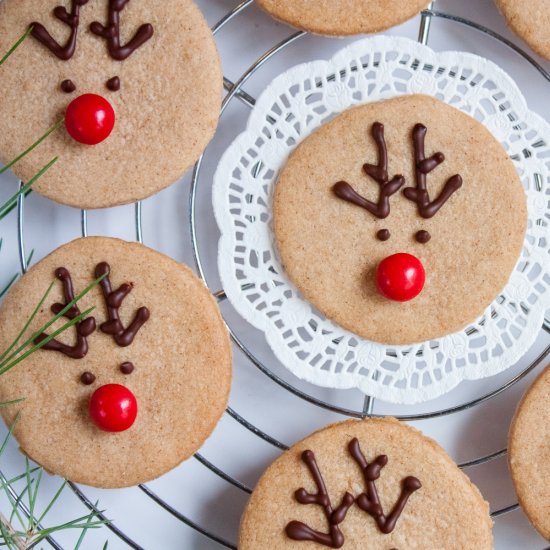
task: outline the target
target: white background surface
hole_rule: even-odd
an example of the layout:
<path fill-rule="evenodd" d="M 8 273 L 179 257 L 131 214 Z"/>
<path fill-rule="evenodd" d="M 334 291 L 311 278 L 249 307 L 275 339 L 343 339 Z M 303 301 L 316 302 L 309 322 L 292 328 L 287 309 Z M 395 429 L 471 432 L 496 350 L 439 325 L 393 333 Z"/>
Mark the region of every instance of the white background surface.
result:
<path fill-rule="evenodd" d="M 242 353 L 235 349 L 234 378 L 230 406 L 248 421 L 287 445 L 332 421 L 342 420 L 342 416 L 309 404 L 285 391 L 260 372 Z M 237 541 L 238 521 L 248 496 L 217 477 L 193 458 L 164 477 L 147 485 L 170 505 L 204 527 L 233 543 Z M 459 463 L 505 449 L 509 423 L 518 399 L 540 367 L 522 381 L 489 402 L 462 413 L 414 423 L 427 434 L 437 439 Z M 116 491 L 82 488 L 91 501 L 100 500 L 100 507 L 126 534 L 146 549 L 214 549 L 219 547 L 160 508 L 138 488 Z M 495 61 L 515 78 L 526 97 L 530 108 L 548 119 L 550 115 L 548 96 L 550 85 L 531 65 L 499 42 L 467 27 L 435 18 L 428 44 L 436 50 L 455 49 L 473 52 Z M 144 243 L 193 266 L 188 217 L 189 173 L 181 182 L 144 203 Z M 281 452 L 242 427 L 227 414 L 200 453 L 230 475 L 253 487 L 262 471 Z M 234 82 L 261 54 L 295 31 L 273 21 L 253 5 L 232 21 L 217 36 L 226 76 Z M 207 152 L 199 184 L 197 221 L 200 251 L 211 289 L 220 290 L 216 264 L 217 231 L 210 202 L 211 177 L 222 151 L 243 128 L 250 110 L 241 103 L 234 100 L 221 120 L 220 130 Z M 80 236 L 80 212 L 59 206 L 34 194 L 27 200 L 25 229 L 27 249 L 35 249 L 35 262 L 61 243 Z M 261 334 L 240 319 L 226 302 L 221 307 L 230 327 L 273 372 L 307 393 L 338 405 L 361 410 L 364 397 L 357 391 L 330 391 L 299 382 L 274 360 Z M 275 56 L 254 75 L 244 88 L 255 98 L 275 75 L 294 64 L 313 59 L 329 57 L 347 41 L 305 36 Z M 543 334 L 526 358 L 510 371 L 488 380 L 462 384 L 449 395 L 421 406 L 398 407 L 376 402 L 375 413 L 407 414 L 436 410 L 469 401 L 500 386 L 529 364 L 550 342 L 550 336 Z M 516 502 L 505 459 L 466 469 L 489 502 L 495 511 Z M 519 509 L 495 520 L 495 547 L 499 550 L 542 549 L 546 544 L 531 528 Z M 508 31 L 491 0 L 437 0 L 436 9 L 475 20 L 518 43 L 522 43 Z M 133 206 L 89 213 L 89 234 L 113 236 L 134 239 Z M 14 213 L 0 223 L 0 235 L 5 241 L 0 255 L 0 288 L 18 269 L 16 218 Z M 51 523 L 86 514 L 86 509 L 68 488 L 50 518 Z M 211 26 L 238 3 L 234 0 L 198 0 Z M 127 547 L 105 528 L 88 534 L 83 548 L 100 548 L 107 539 L 111 549 Z M 13 444 L 1 461 L 0 468 L 7 476 L 21 472 L 24 463 Z M 416 39 L 419 22 L 418 18 L 389 32 Z M 13 193 L 17 184 L 13 175 L 1 178 L 0 201 Z M 43 490 L 45 500 L 59 487 L 59 479 L 46 477 Z M 66 549 L 74 546 L 75 536 L 63 535 L 55 537 Z M 545 69 L 550 71 L 550 63 L 538 59 Z M 0 499 L 0 510 L 6 511 L 6 503 Z"/>

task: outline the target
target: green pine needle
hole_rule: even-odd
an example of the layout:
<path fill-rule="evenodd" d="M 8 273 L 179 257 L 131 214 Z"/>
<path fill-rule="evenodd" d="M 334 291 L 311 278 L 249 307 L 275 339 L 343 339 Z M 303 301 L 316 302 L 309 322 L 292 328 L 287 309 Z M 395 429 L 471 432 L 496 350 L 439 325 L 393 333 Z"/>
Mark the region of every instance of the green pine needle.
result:
<path fill-rule="evenodd" d="M 103 280 L 106 275 L 105 274 L 96 279 L 49 321 L 34 333 L 21 345 L 16 350 L 12 352 L 13 349 L 27 330 L 39 311 L 51 290 L 53 283 L 48 289 L 24 327 L 16 339 L 7 350 L 0 357 L 0 376 L 14 367 L 20 362 L 55 338 L 60 334 L 84 319 L 96 308 L 94 307 L 90 308 L 65 324 L 46 338 L 21 355 L 19 355 L 27 346 L 31 345 L 38 336 L 43 333 L 77 303 L 83 297 Z"/>
<path fill-rule="evenodd" d="M 79 550 L 80 547 L 90 527 L 89 526 L 92 522 L 95 516 L 95 512 L 91 512 L 86 523 L 87 523 L 86 527 L 83 529 L 81 534 L 78 540 L 74 550 Z M 96 501 L 94 507 L 96 510 L 99 504 L 99 501 Z"/>
<path fill-rule="evenodd" d="M 6 285 L 1 291 L 0 289 L 0 301 L 10 289 L 18 278 L 19 278 L 19 274 L 15 274 Z M 28 266 L 31 262 L 34 254 L 34 248 L 29 255 L 27 259 L 27 264 Z M 1 250 L 2 240 L 0 237 L 0 248 Z"/>
<path fill-rule="evenodd" d="M 13 400 L 5 402 L 0 402 L 0 408 L 8 407 L 13 405 L 18 404 L 24 401 L 24 399 L 17 399 Z"/>
<path fill-rule="evenodd" d="M 21 355 L 16 357 L 17 352 L 13 354 L 2 363 L 0 365 L 0 375 L 4 374 L 10 370 L 22 361 L 43 347 L 62 333 L 83 320 L 95 310 L 95 307 L 91 307 L 73 319 L 69 321 L 60 328 L 52 333 L 48 337 L 36 344 L 27 351 Z M 37 332 L 23 344 L 24 347 L 28 346 L 33 340 L 41 334 L 41 332 Z M 51 323 L 51 320 L 48 324 L 48 327 Z"/>
<path fill-rule="evenodd" d="M 25 40 L 30 34 L 32 31 L 32 26 L 26 30 L 26 31 L 8 51 L 0 60 L 0 66 L 7 61 L 7 60 L 17 49 Z"/>
<path fill-rule="evenodd" d="M 8 214 L 12 211 L 21 195 L 25 195 L 30 189 L 35 182 L 57 162 L 58 158 L 57 156 L 49 162 L 23 186 L 7 201 L 0 208 L 0 219 L 4 218 Z M 0 174 L 1 174 L 3 169 L 0 169 Z"/>
<path fill-rule="evenodd" d="M 5 358 L 19 342 L 21 338 L 27 331 L 32 322 L 43 305 L 45 301 L 49 295 L 56 281 L 52 281 L 50 285 L 33 312 L 21 331 L 16 338 L 12 343 L 7 349 L 7 350 L 0 355 L 0 362 L 5 359 Z"/>
<path fill-rule="evenodd" d="M 9 290 L 18 278 L 18 274 L 14 275 L 6 285 L 0 292 L 0 298 L 1 300 L 4 296 Z"/>
<path fill-rule="evenodd" d="M 0 169 L 0 174 L 5 172 L 42 143 L 45 139 L 62 125 L 65 120 L 61 119 L 48 129 L 45 134 L 36 141 L 27 149 L 22 153 L 16 157 L 6 165 Z"/>
<path fill-rule="evenodd" d="M 5 217 L 10 213 L 16 208 L 17 204 L 18 203 L 14 202 L 10 206 L 6 208 L 2 205 L 3 214 L 0 218 L 1 220 Z M 23 195 L 24 198 L 28 197 L 32 192 L 32 189 L 27 189 L 24 193 L 21 189 L 18 193 L 18 196 Z"/>
<path fill-rule="evenodd" d="M 14 421 L 12 423 L 4 440 L 0 446 L 0 457 L 1 457 L 9 441 L 18 422 L 20 417 L 20 412 L 18 412 L 15 417 Z"/>

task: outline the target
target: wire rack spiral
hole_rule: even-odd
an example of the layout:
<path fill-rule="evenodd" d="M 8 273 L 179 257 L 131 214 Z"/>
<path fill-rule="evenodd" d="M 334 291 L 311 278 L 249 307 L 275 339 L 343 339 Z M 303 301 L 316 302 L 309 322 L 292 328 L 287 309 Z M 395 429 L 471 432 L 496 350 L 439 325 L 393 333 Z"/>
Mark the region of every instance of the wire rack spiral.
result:
<path fill-rule="evenodd" d="M 366 396 L 360 408 L 356 409 L 339 406 L 309 394 L 283 379 L 255 355 L 232 327 L 230 322 L 226 319 L 233 341 L 250 363 L 272 382 L 308 404 L 346 417 L 361 418 L 376 416 L 374 399 Z M 546 81 L 550 82 L 550 74 L 528 54 L 501 35 L 473 21 L 435 10 L 432 5 L 421 13 L 418 41 L 428 45 L 431 26 L 438 19 L 448 21 L 459 26 L 465 26 L 500 42 L 524 58 Z M 493 390 L 479 397 L 452 407 L 417 414 L 397 415 L 400 420 L 419 421 L 448 416 L 473 408 L 486 402 L 505 392 L 529 374 L 550 355 L 550 346 L 547 346 L 521 371 Z M 302 32 L 295 32 L 268 50 L 251 65 L 235 82 L 224 77 L 224 86 L 227 92 L 222 105 L 222 116 L 231 102 L 239 101 L 249 108 L 254 107 L 255 99 L 243 89 L 247 82 L 260 68 L 277 54 L 306 35 Z M 197 196 L 203 171 L 203 157 L 194 166 L 191 182 L 189 206 L 190 230 L 193 254 L 197 270 L 219 302 L 226 300 L 224 291 L 210 286 L 206 276 L 197 223 Z M 147 485 L 140 485 L 139 489 L 166 512 L 184 524 L 212 541 L 213 547 L 237 548 L 236 542 L 228 540 L 188 517 L 164 500 Z M 280 450 L 284 450 L 288 447 L 276 438 L 262 430 L 229 406 L 225 414 L 260 439 Z M 193 458 L 202 466 L 244 494 L 251 494 L 252 488 L 209 461 L 198 452 Z M 18 228 L 18 249 L 20 266 L 23 274 L 27 269 L 27 257 L 24 230 L 25 199 L 21 197 L 18 202 L 17 220 Z M 250 7 L 254 0 L 245 0 L 236 6 L 212 27 L 214 35 Z M 491 462 L 506 455 L 506 448 L 459 464 L 461 469 L 465 469 Z M 143 548 L 112 521 L 106 527 L 130 548 L 141 549 Z M 95 511 L 100 518 L 106 519 L 80 487 L 73 483 L 68 483 L 73 492 L 89 510 Z M 138 242 L 143 242 L 142 203 L 136 203 L 134 212 L 135 237 Z M 519 505 L 515 503 L 493 511 L 491 515 L 494 519 L 516 509 Z M 81 236 L 88 236 L 88 214 L 83 209 L 80 216 Z M 30 511 L 18 497 L 15 489 L 7 485 L 7 489 L 18 502 L 21 512 L 29 518 Z M 46 541 L 57 550 L 64 549 L 51 535 Z M 550 334 L 550 320 L 545 320 L 542 330 Z M 7 478 L 0 471 L 0 482 L 7 483 Z"/>

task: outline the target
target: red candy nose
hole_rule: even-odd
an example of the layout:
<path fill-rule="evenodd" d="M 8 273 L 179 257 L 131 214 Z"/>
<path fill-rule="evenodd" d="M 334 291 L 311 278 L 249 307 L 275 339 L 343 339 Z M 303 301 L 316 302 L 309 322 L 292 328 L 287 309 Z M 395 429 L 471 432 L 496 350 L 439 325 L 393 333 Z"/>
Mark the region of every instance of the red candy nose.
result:
<path fill-rule="evenodd" d="M 121 432 L 130 428 L 133 424 L 137 415 L 137 401 L 133 393 L 127 388 L 121 385 L 115 384 L 110 384 L 99 387 L 92 395 L 89 404 L 89 413 L 92 420 L 99 429 L 109 432 Z"/>
<path fill-rule="evenodd" d="M 71 137 L 80 143 L 88 145 L 95 145 L 105 140 L 112 132 L 115 122 L 115 113 L 110 103 L 104 98 L 95 94 L 84 94 L 74 99 L 68 106 L 65 113 L 65 126 Z"/>
<path fill-rule="evenodd" d="M 416 257 L 410 254 L 404 253 L 399 253 L 388 257 L 381 261 L 377 268 L 376 281 L 378 289 L 382 295 L 391 300 L 402 302 L 411 300 L 420 294 L 423 289 L 425 282 L 425 270 L 420 260 Z"/>

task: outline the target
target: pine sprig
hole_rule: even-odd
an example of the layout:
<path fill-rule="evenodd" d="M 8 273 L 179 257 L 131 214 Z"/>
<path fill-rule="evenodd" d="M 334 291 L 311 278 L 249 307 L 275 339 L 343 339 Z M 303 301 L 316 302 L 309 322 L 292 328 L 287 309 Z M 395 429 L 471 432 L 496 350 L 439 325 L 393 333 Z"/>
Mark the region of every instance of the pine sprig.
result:
<path fill-rule="evenodd" d="M 5 172 L 30 153 L 43 142 L 56 130 L 65 122 L 61 119 L 48 129 L 43 135 L 24 151 L 7 164 L 2 168 L 0 170 L 0 175 Z"/>
<path fill-rule="evenodd" d="M 53 332 L 47 337 L 27 350 L 26 352 L 22 353 L 39 335 L 45 332 L 59 319 L 105 278 L 106 274 L 103 274 L 87 287 L 62 309 L 54 317 L 35 332 L 22 344 L 14 351 L 13 350 L 17 345 L 33 321 L 52 289 L 54 281 L 50 286 L 45 293 L 22 330 L 6 351 L 0 357 L 0 375 L 4 374 L 33 353 L 41 348 L 66 330 L 85 319 L 96 307 L 91 307 Z"/>
<path fill-rule="evenodd" d="M 46 528 L 41 524 L 58 501 L 66 485 L 66 481 L 62 484 L 37 520 L 36 517 L 37 500 L 43 475 L 43 468 L 32 468 L 27 458 L 25 472 L 13 479 L 2 483 L 1 487 L 4 491 L 12 507 L 12 516 L 8 519 L 0 513 L 0 532 L 4 544 L 9 548 L 15 548 L 21 550 L 29 550 L 37 546 L 41 541 L 58 532 L 69 530 L 81 531 L 76 548 L 80 547 L 85 535 L 88 530 L 102 527 L 107 522 L 98 516 L 104 511 L 94 511 L 70 521 Z M 13 484 L 22 480 L 26 482 L 20 493 L 15 492 Z M 19 512 L 19 508 L 25 499 L 25 517 Z M 4 447 L 12 432 L 12 428 L 4 443 Z M 13 525 L 17 520 L 17 528 Z"/>
<path fill-rule="evenodd" d="M 62 484 L 44 510 L 36 520 L 35 512 L 44 469 L 37 467 L 32 467 L 26 457 L 25 462 L 25 472 L 9 480 L 0 473 L 0 492 L 5 494 L 12 508 L 9 521 L 0 511 L 0 536 L 2 540 L 0 546 L 5 546 L 11 550 L 30 550 L 55 533 L 68 530 L 81 530 L 75 549 L 79 549 L 88 530 L 102 527 L 106 522 L 102 517 L 103 512 L 93 511 L 86 515 L 56 526 L 45 528 L 41 524 L 58 501 L 67 483 Z M 90 308 L 76 318 L 69 321 L 38 344 L 33 345 L 35 338 L 49 328 L 105 277 L 105 274 L 91 284 L 47 323 L 18 346 L 34 320 L 52 289 L 54 283 L 51 284 L 23 328 L 14 341 L 0 356 L 0 375 L 4 374 L 63 332 L 84 319 L 95 309 Z M 14 209 L 19 198 L 30 194 L 32 185 L 58 161 L 56 156 L 24 185 L 4 204 L 0 206 L 0 221 Z M 0 175 L 4 173 L 36 148 L 64 123 L 60 119 L 26 150 L 0 169 Z M 0 60 L 0 68 L 32 32 L 31 26 Z M 0 448 L 0 458 L 5 450 L 19 418 L 18 412 Z M 15 275 L 0 292 L 0 300 L 17 279 Z M 13 489 L 13 485 L 25 480 L 25 485 L 19 494 Z M 19 399 L 0 404 L 0 408 L 20 403 L 24 399 Z M 26 521 L 20 512 L 20 508 L 25 511 Z M 25 496 L 28 502 L 26 507 L 22 504 Z M 18 523 L 17 530 L 13 524 L 16 519 Z M 105 543 L 104 550 L 108 547 Z"/>
<path fill-rule="evenodd" d="M 57 162 L 58 158 L 59 157 L 55 157 L 49 162 L 36 174 L 24 185 L 5 203 L 0 207 L 0 219 L 4 218 L 15 206 L 20 195 L 27 193 L 35 182 Z M 0 174 L 1 174 L 3 169 L 0 169 Z"/>
<path fill-rule="evenodd" d="M 19 274 L 14 274 L 7 284 L 0 291 L 0 301 L 13 285 L 18 278 L 19 278 Z M 27 264 L 28 266 L 31 262 L 34 254 L 34 250 L 32 250 L 27 258 Z M 1 251 L 3 240 L 4 239 L 0 238 L 0 251 Z"/>
<path fill-rule="evenodd" d="M 0 66 L 2 66 L 7 60 L 18 48 L 26 39 L 30 34 L 32 31 L 32 27 L 31 25 L 26 31 L 8 51 L 0 60 Z"/>
<path fill-rule="evenodd" d="M 19 196 L 22 195 L 26 196 L 30 193 L 32 184 L 38 179 L 57 161 L 57 157 L 47 165 L 24 186 L 18 192 L 15 196 L 10 198 L 6 204 L 0 206 L 0 220 L 13 210 Z M 64 123 L 63 118 L 48 129 L 43 135 L 24 151 L 0 169 L 0 175 L 8 170 L 30 153 L 43 142 Z M 26 31 L 0 60 L 0 67 L 4 64 L 9 57 L 15 52 L 31 33 L 33 27 L 29 27 Z"/>

